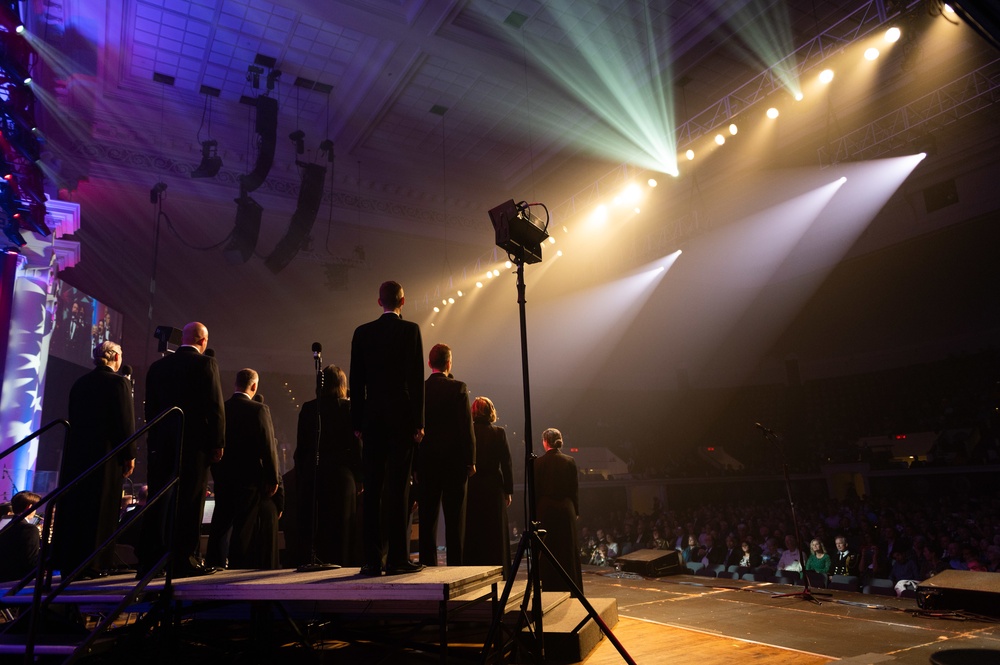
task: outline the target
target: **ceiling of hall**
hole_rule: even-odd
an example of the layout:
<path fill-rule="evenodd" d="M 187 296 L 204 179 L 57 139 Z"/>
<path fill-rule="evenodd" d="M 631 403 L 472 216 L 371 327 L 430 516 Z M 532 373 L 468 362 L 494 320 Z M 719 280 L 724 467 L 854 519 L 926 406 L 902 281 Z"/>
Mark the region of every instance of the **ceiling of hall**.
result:
<path fill-rule="evenodd" d="M 411 317 L 425 314 L 435 298 L 484 265 L 495 245 L 486 210 L 509 198 L 540 200 L 555 208 L 611 174 L 622 163 L 577 140 L 607 123 L 565 80 L 537 66 L 528 53 L 541 45 L 577 63 L 581 43 L 608 53 L 641 53 L 625 63 L 639 72 L 653 59 L 665 65 L 677 123 L 692 118 L 765 69 L 747 47 L 746 32 L 780 9 L 786 13 L 792 43 L 798 45 L 846 19 L 842 33 L 900 3 L 841 0 L 776 2 L 759 0 L 551 0 L 104 0 L 46 1 L 35 30 L 69 57 L 71 75 L 57 89 L 58 111 L 76 116 L 75 132 L 49 121 L 53 144 L 61 143 L 63 173 L 83 211 L 83 261 L 64 278 L 126 313 L 126 339 L 135 348 L 145 344 L 149 325 L 207 319 L 225 367 L 248 365 L 309 373 L 302 354 L 316 338 L 343 364 L 354 325 L 376 316 L 375 289 L 384 278 L 398 278 L 407 288 Z M 239 176 L 254 166 L 253 110 L 240 99 L 263 94 L 274 96 L 279 103 L 278 148 L 268 181 L 253 196 L 265 210 L 257 255 L 246 264 L 230 265 L 218 250 L 233 226 Z M 309 243 L 283 272 L 272 274 L 261 262 L 283 235 L 301 185 L 295 160 L 320 161 L 318 142 L 330 138 L 336 146 L 324 200 Z M 188 177 L 200 160 L 200 141 L 217 139 L 224 166 L 216 178 L 199 180 Z M 256 89 L 247 69 L 262 55 L 282 73 L 268 93 L 265 70 Z M 159 232 L 153 321 L 147 321 L 153 243 Z M 149 190 L 156 181 L 168 185 L 160 217 L 149 201 Z M 305 132 L 305 154 L 297 156 L 287 135 L 298 128 Z M 817 146 L 788 140 L 811 160 Z M 513 288 L 501 306 L 513 309 Z M 203 85 L 220 91 L 217 97 L 202 93 Z"/>

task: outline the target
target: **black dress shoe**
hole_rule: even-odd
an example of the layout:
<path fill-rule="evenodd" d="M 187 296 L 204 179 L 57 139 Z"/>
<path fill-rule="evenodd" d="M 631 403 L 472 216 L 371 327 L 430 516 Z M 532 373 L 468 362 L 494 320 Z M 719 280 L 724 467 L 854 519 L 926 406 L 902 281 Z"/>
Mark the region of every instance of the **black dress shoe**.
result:
<path fill-rule="evenodd" d="M 107 571 L 89 569 L 82 572 L 76 579 L 79 580 L 92 580 L 107 577 L 110 575 Z"/>
<path fill-rule="evenodd" d="M 386 575 L 394 575 L 414 573 L 418 572 L 424 569 L 424 565 L 407 561 L 402 563 L 386 567 Z"/>
<path fill-rule="evenodd" d="M 184 566 L 177 569 L 173 574 L 173 578 L 185 578 L 207 576 L 218 572 L 218 569 L 213 567 L 201 566 Z"/>
<path fill-rule="evenodd" d="M 365 564 L 360 569 L 359 574 L 363 576 L 371 577 L 382 576 L 382 571 L 381 566 L 371 565 Z"/>

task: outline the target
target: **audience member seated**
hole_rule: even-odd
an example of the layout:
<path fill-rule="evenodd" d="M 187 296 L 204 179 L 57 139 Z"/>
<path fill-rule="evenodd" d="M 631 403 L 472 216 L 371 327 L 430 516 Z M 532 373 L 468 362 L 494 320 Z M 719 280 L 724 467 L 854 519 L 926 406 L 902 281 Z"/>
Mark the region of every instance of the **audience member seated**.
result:
<path fill-rule="evenodd" d="M 746 572 L 750 572 L 753 569 L 760 567 L 762 563 L 762 556 L 756 550 L 752 543 L 745 537 L 741 542 L 741 555 L 737 564 L 742 569 L 746 569 Z"/>
<path fill-rule="evenodd" d="M 820 539 L 814 538 L 810 543 L 810 554 L 806 564 L 806 571 L 811 571 L 821 573 L 825 575 L 830 574 L 832 557 L 827 554 L 825 547 Z"/>
<path fill-rule="evenodd" d="M 777 572 L 789 571 L 800 573 L 802 572 L 801 556 L 797 545 L 795 536 L 789 534 L 785 536 L 785 550 L 782 552 L 777 564 Z"/>
<path fill-rule="evenodd" d="M 700 562 L 703 556 L 703 549 L 699 543 L 697 537 L 692 534 L 687 537 L 687 546 L 682 549 L 682 558 L 684 563 L 696 562 Z"/>
<path fill-rule="evenodd" d="M 725 547 L 723 559 L 720 563 L 728 570 L 730 566 L 738 566 L 742 556 L 742 552 L 741 548 L 737 546 L 736 538 L 734 534 L 728 534 L 725 539 Z"/>
<path fill-rule="evenodd" d="M 831 556 L 831 565 L 830 574 L 834 575 L 849 576 L 858 576 L 858 563 L 857 556 L 853 553 L 849 549 L 846 537 L 842 534 L 838 534 L 835 539 L 835 544 L 836 550 Z"/>
<path fill-rule="evenodd" d="M 705 545 L 701 560 L 704 565 L 709 568 L 715 566 L 723 564 L 726 552 L 723 547 L 715 545 L 714 538 L 711 534 L 705 534 Z"/>

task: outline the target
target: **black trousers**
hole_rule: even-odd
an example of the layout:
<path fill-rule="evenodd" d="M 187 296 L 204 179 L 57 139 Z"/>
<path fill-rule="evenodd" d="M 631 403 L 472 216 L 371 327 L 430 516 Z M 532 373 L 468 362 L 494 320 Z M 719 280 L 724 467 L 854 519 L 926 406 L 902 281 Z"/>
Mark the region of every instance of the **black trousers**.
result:
<path fill-rule="evenodd" d="M 365 432 L 363 442 L 364 491 L 363 496 L 363 539 L 365 564 L 372 567 L 395 566 L 409 561 L 409 533 L 408 529 L 409 501 L 409 492 L 415 443 L 408 434 L 387 435 L 383 433 Z"/>
<path fill-rule="evenodd" d="M 463 565 L 468 475 L 466 468 L 454 469 L 430 461 L 426 463 L 422 460 L 419 466 L 419 541 L 420 563 L 427 566 L 437 566 L 437 528 L 439 513 L 439 506 L 443 508 L 445 524 L 445 543 L 447 550 L 447 566 Z"/>

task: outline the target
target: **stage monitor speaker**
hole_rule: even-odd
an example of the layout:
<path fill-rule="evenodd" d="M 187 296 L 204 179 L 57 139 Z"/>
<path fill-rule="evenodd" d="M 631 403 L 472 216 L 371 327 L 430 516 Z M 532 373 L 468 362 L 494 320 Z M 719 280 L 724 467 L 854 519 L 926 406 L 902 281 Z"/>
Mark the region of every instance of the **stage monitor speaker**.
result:
<path fill-rule="evenodd" d="M 916 595 L 919 608 L 930 610 L 963 610 L 968 612 L 993 616 L 1000 616 L 1000 576 L 995 573 L 961 570 L 945 570 L 922 582 L 917 586 Z"/>
<path fill-rule="evenodd" d="M 686 570 L 679 551 L 675 550 L 641 549 L 618 557 L 615 561 L 620 563 L 622 571 L 634 573 L 649 577 L 657 577 L 680 574 Z"/>

